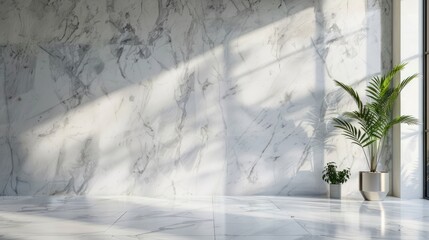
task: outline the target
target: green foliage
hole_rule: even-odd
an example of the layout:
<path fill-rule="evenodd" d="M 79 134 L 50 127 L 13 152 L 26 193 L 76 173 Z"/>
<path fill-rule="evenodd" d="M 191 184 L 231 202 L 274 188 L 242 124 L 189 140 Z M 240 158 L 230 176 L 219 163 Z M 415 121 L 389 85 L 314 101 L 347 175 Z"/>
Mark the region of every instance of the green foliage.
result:
<path fill-rule="evenodd" d="M 335 163 L 333 162 L 329 162 L 325 167 L 322 173 L 322 179 L 329 184 L 342 184 L 346 182 L 350 177 L 350 170 L 349 168 L 341 170 L 342 171 L 337 171 L 337 167 Z"/>
<path fill-rule="evenodd" d="M 370 172 L 377 172 L 377 166 L 380 160 L 384 140 L 390 129 L 396 124 L 404 123 L 409 125 L 418 123 L 417 119 L 411 116 L 407 115 L 392 117 L 392 112 L 394 104 L 401 92 L 411 81 L 417 77 L 416 73 L 406 78 L 396 86 L 392 87 L 395 76 L 404 68 L 406 64 L 398 64 L 391 71 L 380 77 L 376 76 L 371 79 L 366 88 L 366 95 L 369 101 L 364 104 L 358 93 L 350 86 L 335 80 L 335 83 L 353 98 L 357 106 L 357 110 L 350 112 L 346 112 L 337 118 L 333 118 L 334 123 L 334 127 L 341 129 L 344 136 L 352 141 L 352 143 L 361 147 L 364 152 Z M 369 156 L 366 155 L 365 149 L 368 150 Z"/>

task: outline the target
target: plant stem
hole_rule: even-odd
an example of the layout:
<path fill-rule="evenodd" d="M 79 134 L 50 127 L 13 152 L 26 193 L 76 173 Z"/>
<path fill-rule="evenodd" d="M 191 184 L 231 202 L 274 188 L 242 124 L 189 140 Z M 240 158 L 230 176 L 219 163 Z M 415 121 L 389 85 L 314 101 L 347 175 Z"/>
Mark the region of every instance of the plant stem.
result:
<path fill-rule="evenodd" d="M 370 167 L 369 160 L 366 153 L 364 148 L 362 147 L 361 147 L 364 153 L 364 155 L 366 159 L 367 164 L 369 169 L 372 169 Z"/>
<path fill-rule="evenodd" d="M 369 170 L 371 172 L 375 172 L 377 168 L 377 152 L 378 154 L 377 147 L 377 140 L 369 145 L 369 152 L 371 160 L 371 166 Z"/>
<path fill-rule="evenodd" d="M 377 167 L 381 158 L 381 155 L 384 142 L 385 137 L 382 137 L 379 142 L 378 150 L 377 155 L 377 161 L 376 165 Z"/>

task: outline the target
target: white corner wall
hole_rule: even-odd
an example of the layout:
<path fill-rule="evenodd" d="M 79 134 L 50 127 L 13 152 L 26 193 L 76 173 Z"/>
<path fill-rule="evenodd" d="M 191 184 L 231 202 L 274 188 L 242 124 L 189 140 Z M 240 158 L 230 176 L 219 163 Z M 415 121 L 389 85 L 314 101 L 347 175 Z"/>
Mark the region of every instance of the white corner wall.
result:
<path fill-rule="evenodd" d="M 405 69 L 401 74 L 401 80 L 415 73 L 419 74 L 418 78 L 412 82 L 402 93 L 401 97 L 396 110 L 396 114 L 411 115 L 417 117 L 422 124 L 413 126 L 403 125 L 399 126 L 394 129 L 394 140 L 393 149 L 394 153 L 393 168 L 393 195 L 399 197 L 407 199 L 412 198 L 423 198 L 423 133 L 423 38 L 423 0 L 393 0 L 393 44 L 394 48 L 393 55 L 393 63 L 407 62 L 408 64 Z"/>

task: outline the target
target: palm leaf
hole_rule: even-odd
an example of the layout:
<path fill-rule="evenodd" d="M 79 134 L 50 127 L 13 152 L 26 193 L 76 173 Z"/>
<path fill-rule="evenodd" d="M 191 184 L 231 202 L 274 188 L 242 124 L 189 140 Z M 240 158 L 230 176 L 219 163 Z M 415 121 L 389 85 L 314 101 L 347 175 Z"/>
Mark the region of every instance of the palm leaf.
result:
<path fill-rule="evenodd" d="M 352 141 L 355 144 L 361 147 L 365 147 L 369 145 L 372 141 L 370 136 L 366 133 L 360 129 L 357 128 L 353 125 L 347 121 L 339 118 L 333 118 L 334 123 L 335 121 L 334 127 L 344 130 L 342 134 Z"/>
<path fill-rule="evenodd" d="M 342 83 L 338 81 L 334 80 L 336 84 L 342 88 L 344 90 L 353 98 L 359 109 L 361 109 L 363 106 L 363 104 L 360 98 L 358 93 L 350 86 Z"/>
<path fill-rule="evenodd" d="M 416 74 L 414 74 L 406 78 L 392 90 L 392 93 L 387 102 L 386 106 L 386 110 L 391 111 L 395 102 L 404 88 L 414 79 L 419 75 Z"/>
<path fill-rule="evenodd" d="M 386 125 L 383 132 L 386 134 L 394 125 L 404 123 L 402 124 L 412 125 L 419 124 L 419 120 L 409 115 L 401 115 L 401 116 L 394 118 L 387 124 Z"/>
<path fill-rule="evenodd" d="M 391 99 L 393 92 L 395 91 L 391 88 L 393 79 L 405 66 L 405 64 L 399 64 L 390 71 L 384 75 L 380 77 L 372 77 L 366 90 L 369 98 L 373 100 L 373 104 L 377 105 L 377 112 L 380 112 L 384 110 L 387 102 Z"/>
<path fill-rule="evenodd" d="M 367 97 L 375 101 L 379 101 L 378 100 L 380 96 L 380 86 L 381 80 L 380 78 L 376 76 L 377 77 L 373 77 L 369 83 L 366 90 L 367 94 Z"/>

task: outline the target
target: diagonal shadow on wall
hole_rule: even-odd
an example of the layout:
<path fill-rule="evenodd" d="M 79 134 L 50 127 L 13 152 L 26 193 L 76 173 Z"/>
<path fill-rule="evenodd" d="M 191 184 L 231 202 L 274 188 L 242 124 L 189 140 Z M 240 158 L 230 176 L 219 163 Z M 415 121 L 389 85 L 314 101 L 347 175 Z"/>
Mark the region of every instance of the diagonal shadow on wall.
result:
<path fill-rule="evenodd" d="M 336 106 L 337 94 L 326 89 L 336 74 L 331 72 L 330 47 L 360 52 L 352 47 L 365 42 L 366 27 L 351 27 L 351 35 L 341 34 L 332 14 L 329 25 L 325 22 L 326 14 L 337 10 L 321 8 L 323 1 L 229 1 L 185 2 L 160 0 L 156 2 L 131 1 L 126 4 L 112 1 L 87 3 L 75 1 L 58 5 L 34 1 L 25 6 L 16 6 L 6 1 L 3 8 L 20 13 L 26 25 L 15 35 L 9 33 L 1 49 L 2 100 L 1 105 L 2 156 L 0 180 L 3 195 L 62 194 L 130 194 L 159 196 L 181 194 L 187 195 L 202 194 L 305 194 L 324 193 L 319 176 L 324 161 L 330 129 L 326 124 L 327 111 Z M 361 55 L 357 54 L 342 62 L 345 68 Z M 5 15 L 0 26 L 5 27 L 12 15 Z M 347 8 L 350 1 L 337 3 L 338 9 Z M 309 187 L 297 190 L 303 182 Z M 370 73 L 364 70 L 361 79 Z M 36 23 L 47 24 L 37 28 Z"/>

